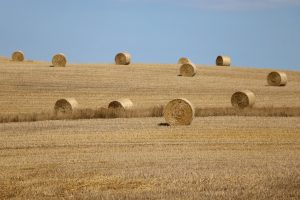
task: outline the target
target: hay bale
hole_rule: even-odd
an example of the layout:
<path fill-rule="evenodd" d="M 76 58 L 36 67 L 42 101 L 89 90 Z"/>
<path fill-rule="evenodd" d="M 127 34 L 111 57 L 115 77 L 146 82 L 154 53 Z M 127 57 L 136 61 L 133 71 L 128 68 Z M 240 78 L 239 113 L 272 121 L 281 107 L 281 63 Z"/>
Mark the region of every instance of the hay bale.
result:
<path fill-rule="evenodd" d="M 54 55 L 52 59 L 52 63 L 54 67 L 65 67 L 67 63 L 67 60 L 64 54 L 60 53 L 55 55 Z"/>
<path fill-rule="evenodd" d="M 221 55 L 217 57 L 216 61 L 216 65 L 219 66 L 230 66 L 231 64 L 231 58 L 229 56 L 225 56 Z"/>
<path fill-rule="evenodd" d="M 255 103 L 255 99 L 256 99 L 255 95 L 252 91 L 248 90 L 241 90 L 243 91 L 238 91 L 233 94 L 231 98 L 231 103 L 233 107 L 243 109 L 247 107 L 252 108 Z"/>
<path fill-rule="evenodd" d="M 130 54 L 125 52 L 120 52 L 122 53 L 118 53 L 115 57 L 115 63 L 118 65 L 129 65 L 131 62 L 131 56 Z"/>
<path fill-rule="evenodd" d="M 190 125 L 192 122 L 194 118 L 195 112 L 193 105 L 186 99 L 175 99 L 171 101 L 165 106 L 163 113 L 163 115 L 166 121 L 169 125 Z"/>
<path fill-rule="evenodd" d="M 126 98 L 122 98 L 124 99 L 118 99 L 120 100 L 113 101 L 109 103 L 108 108 L 116 109 L 120 109 L 127 110 L 132 108 L 133 106 L 133 104 L 131 100 Z"/>
<path fill-rule="evenodd" d="M 13 52 L 12 57 L 12 61 L 15 61 L 20 62 L 24 61 L 25 57 L 24 53 L 21 51 L 15 51 L 17 52 Z"/>
<path fill-rule="evenodd" d="M 180 74 L 181 76 L 192 77 L 196 74 L 196 66 L 192 63 L 185 63 L 187 64 L 182 64 L 180 68 Z"/>
<path fill-rule="evenodd" d="M 56 113 L 69 114 L 73 112 L 77 107 L 78 109 L 78 103 L 75 98 L 68 98 L 64 99 L 61 99 L 57 100 L 55 104 L 54 109 Z"/>
<path fill-rule="evenodd" d="M 186 57 L 182 57 L 178 60 L 178 64 L 182 64 L 181 65 L 183 64 L 192 63 L 190 59 Z"/>
<path fill-rule="evenodd" d="M 267 77 L 267 81 L 270 86 L 285 86 L 287 83 L 287 77 L 286 73 L 277 71 L 272 71 L 274 72 L 269 73 Z"/>

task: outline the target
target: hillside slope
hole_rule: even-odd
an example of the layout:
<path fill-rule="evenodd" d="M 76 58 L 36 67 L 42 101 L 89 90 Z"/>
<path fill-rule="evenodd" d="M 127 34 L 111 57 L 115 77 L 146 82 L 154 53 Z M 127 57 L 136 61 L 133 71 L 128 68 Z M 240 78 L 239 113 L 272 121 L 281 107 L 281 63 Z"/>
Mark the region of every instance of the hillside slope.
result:
<path fill-rule="evenodd" d="M 289 81 L 287 87 L 273 87 L 267 86 L 266 77 L 270 69 L 241 68 L 237 67 L 222 67 L 198 65 L 197 73 L 195 77 L 190 78 L 178 76 L 180 66 L 175 64 L 166 65 L 158 64 L 134 64 L 127 66 L 119 66 L 111 64 L 70 64 L 65 68 L 50 67 L 51 63 L 27 61 L 22 63 L 12 62 L 3 58 L 0 61 L 0 113 L 29 113 L 34 112 L 47 111 L 52 109 L 55 101 L 60 98 L 69 97 L 75 97 L 81 106 L 85 108 L 89 108 L 106 107 L 110 101 L 120 98 L 125 97 L 131 98 L 134 103 L 137 107 L 149 107 L 155 105 L 165 104 L 173 98 L 184 97 L 188 99 L 197 107 L 227 107 L 231 106 L 230 99 L 233 92 L 242 89 L 250 89 L 254 91 L 257 97 L 256 107 L 261 107 L 268 106 L 279 107 L 290 106 L 288 107 L 300 106 L 300 71 L 286 71 L 288 76 Z"/>

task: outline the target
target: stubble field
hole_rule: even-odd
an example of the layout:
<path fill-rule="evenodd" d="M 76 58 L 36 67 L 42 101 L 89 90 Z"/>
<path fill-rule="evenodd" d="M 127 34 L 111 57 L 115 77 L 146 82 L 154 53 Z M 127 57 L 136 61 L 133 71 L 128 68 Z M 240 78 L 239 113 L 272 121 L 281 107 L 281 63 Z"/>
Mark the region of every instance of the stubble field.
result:
<path fill-rule="evenodd" d="M 258 117 L 224 116 L 222 117 L 197 117 L 189 127 L 174 127 L 158 125 L 164 122 L 163 118 L 98 119 L 88 120 L 66 120 L 12 123 L 0 123 L 0 199 L 14 198 L 19 199 L 64 199 L 68 198 L 87 199 L 220 199 L 300 199 L 300 117 Z M 109 64 L 96 64 L 70 65 L 65 68 L 52 68 L 47 62 L 35 62 L 15 63 L 0 58 L 0 114 L 12 114 L 51 111 L 57 99 L 65 97 L 75 97 L 83 108 L 91 108 L 106 107 L 110 101 L 123 97 L 131 98 L 137 108 L 142 108 L 165 104 L 173 98 L 184 97 L 188 99 L 198 108 L 230 107 L 230 98 L 232 93 L 240 89 L 252 89 L 257 97 L 256 107 L 300 107 L 300 72 L 287 71 L 289 82 L 286 87 L 266 87 L 266 76 L 270 69 L 239 68 L 235 67 L 230 68 L 198 65 L 197 75 L 192 78 L 178 77 L 178 65 L 144 64 L 135 64 L 128 66 L 117 66 Z"/>

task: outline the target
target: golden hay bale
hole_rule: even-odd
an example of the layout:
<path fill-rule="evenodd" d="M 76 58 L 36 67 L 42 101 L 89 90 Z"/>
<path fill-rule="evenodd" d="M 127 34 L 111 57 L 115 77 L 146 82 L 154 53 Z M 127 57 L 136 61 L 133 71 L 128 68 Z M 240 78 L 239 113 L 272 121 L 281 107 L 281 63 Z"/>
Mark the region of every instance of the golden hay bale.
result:
<path fill-rule="evenodd" d="M 216 61 L 216 65 L 219 66 L 230 66 L 231 64 L 231 58 L 229 56 L 225 56 L 221 55 L 217 57 Z"/>
<path fill-rule="evenodd" d="M 122 109 L 127 110 L 132 108 L 133 106 L 133 104 L 131 100 L 126 98 L 124 98 L 114 101 L 110 102 L 108 106 L 108 108 L 118 109 Z"/>
<path fill-rule="evenodd" d="M 68 98 L 64 99 L 60 99 L 56 101 L 54 108 L 55 112 L 58 113 L 69 114 L 73 112 L 77 107 L 78 109 L 78 103 L 75 98 Z"/>
<path fill-rule="evenodd" d="M 24 61 L 25 57 L 24 53 L 21 51 L 15 51 L 17 52 L 13 52 L 12 57 L 12 61 L 15 61 L 20 62 Z"/>
<path fill-rule="evenodd" d="M 180 68 L 180 74 L 181 76 L 192 77 L 196 74 L 196 66 L 192 63 L 185 63 L 187 64 L 182 64 Z"/>
<path fill-rule="evenodd" d="M 248 90 L 241 90 L 243 91 L 238 91 L 233 94 L 231 98 L 231 102 L 232 106 L 238 108 L 243 109 L 247 107 L 251 107 L 250 108 L 255 104 L 255 99 L 256 99 L 255 95 L 252 91 Z"/>
<path fill-rule="evenodd" d="M 175 99 L 169 102 L 165 107 L 163 113 L 163 115 L 166 121 L 169 125 L 190 125 L 192 122 L 194 118 L 195 112 L 193 105 L 186 99 L 182 99 L 184 98 L 180 99 Z"/>
<path fill-rule="evenodd" d="M 120 52 L 122 53 L 118 53 L 115 57 L 115 63 L 118 65 L 129 65 L 131 62 L 131 56 L 130 54 L 125 52 Z"/>
<path fill-rule="evenodd" d="M 186 57 L 182 57 L 178 60 L 178 64 L 183 64 L 192 63 L 190 59 Z"/>
<path fill-rule="evenodd" d="M 54 55 L 52 59 L 52 62 L 53 66 L 64 67 L 66 66 L 67 62 L 67 60 L 64 54 L 60 53 L 55 55 Z"/>
<path fill-rule="evenodd" d="M 288 80 L 287 81 L 287 77 L 286 73 L 282 72 L 281 72 L 276 71 L 269 73 L 267 77 L 267 81 L 270 86 L 284 86 L 286 85 Z"/>

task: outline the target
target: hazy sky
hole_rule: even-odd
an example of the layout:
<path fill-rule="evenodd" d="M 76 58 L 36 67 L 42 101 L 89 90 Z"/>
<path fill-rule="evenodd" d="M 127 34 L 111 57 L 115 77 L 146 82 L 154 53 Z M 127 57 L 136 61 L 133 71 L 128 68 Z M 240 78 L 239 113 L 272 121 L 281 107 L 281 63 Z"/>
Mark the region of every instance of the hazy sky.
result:
<path fill-rule="evenodd" d="M 156 63 L 174 63 L 182 56 L 188 56 L 194 63 L 205 64 L 214 64 L 216 56 L 220 54 L 231 55 L 233 65 L 263 67 L 267 68 L 300 69 L 300 0 L 1 0 L 0 13 L 0 55 L 9 56 L 15 50 L 20 49 L 25 52 L 27 59 L 42 60 L 50 61 L 53 54 L 61 52 L 65 53 L 70 62 L 82 62 L 89 63 L 112 62 L 116 53 L 120 51 L 129 51 L 133 56 L 133 62 Z"/>

